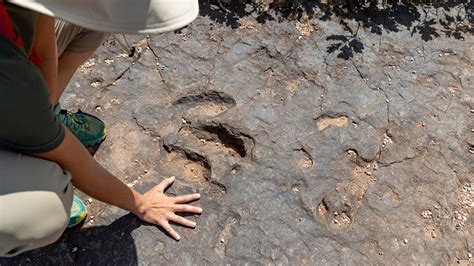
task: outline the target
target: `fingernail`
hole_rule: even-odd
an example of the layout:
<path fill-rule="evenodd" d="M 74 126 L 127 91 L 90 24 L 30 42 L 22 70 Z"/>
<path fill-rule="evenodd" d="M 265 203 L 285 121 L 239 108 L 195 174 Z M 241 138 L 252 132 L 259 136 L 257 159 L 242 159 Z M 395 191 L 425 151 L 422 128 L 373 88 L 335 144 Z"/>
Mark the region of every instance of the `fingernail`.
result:
<path fill-rule="evenodd" d="M 178 242 L 180 240 L 180 236 L 177 236 L 176 239 Z"/>
<path fill-rule="evenodd" d="M 168 179 L 173 180 L 175 179 L 175 176 L 172 176 Z"/>
<path fill-rule="evenodd" d="M 193 221 L 192 226 L 195 227 L 196 225 L 195 221 L 194 223 Z"/>
<path fill-rule="evenodd" d="M 199 213 L 202 213 L 203 209 L 199 208 Z"/>
<path fill-rule="evenodd" d="M 201 196 L 201 194 L 197 193 L 196 196 L 198 198 L 202 197 Z"/>

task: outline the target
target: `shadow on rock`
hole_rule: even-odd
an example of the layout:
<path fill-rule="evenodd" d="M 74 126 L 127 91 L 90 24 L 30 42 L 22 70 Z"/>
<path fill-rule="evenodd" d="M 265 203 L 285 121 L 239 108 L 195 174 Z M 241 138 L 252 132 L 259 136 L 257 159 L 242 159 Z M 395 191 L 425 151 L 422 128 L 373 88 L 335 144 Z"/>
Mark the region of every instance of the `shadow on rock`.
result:
<path fill-rule="evenodd" d="M 5 259 L 0 259 L 0 264 L 11 265 L 36 264 L 39 265 L 63 265 L 67 264 L 90 265 L 138 265 L 137 252 L 134 240 L 131 235 L 132 231 L 144 224 L 135 215 L 129 214 L 116 220 L 108 226 L 100 226 L 83 229 L 68 229 L 60 239 L 53 244 L 37 250 L 30 251 L 13 258 Z"/>
<path fill-rule="evenodd" d="M 465 0 L 434 3 L 427 1 L 407 1 L 389 0 L 385 1 L 384 6 L 380 6 L 377 1 L 357 1 L 353 0 L 331 1 L 330 5 L 321 3 L 322 1 L 308 0 L 310 1 L 296 0 L 261 1 L 257 0 L 250 1 L 242 0 L 210 0 L 201 2 L 201 15 L 206 16 L 218 23 L 224 24 L 237 29 L 240 25 L 239 19 L 248 16 L 254 17 L 258 23 L 264 24 L 268 21 L 286 19 L 297 20 L 301 23 L 307 23 L 317 19 L 323 21 L 333 19 L 337 19 L 348 35 L 329 35 L 326 39 L 333 42 L 325 49 L 330 54 L 337 53 L 337 57 L 347 59 L 352 58 L 355 53 L 362 53 L 364 49 L 364 44 L 358 37 L 359 28 L 364 28 L 375 34 L 381 35 L 383 33 L 398 32 L 404 28 L 411 30 L 412 35 L 419 34 L 422 40 L 428 42 L 443 35 L 460 40 L 464 40 L 465 35 L 474 33 L 472 26 L 473 18 L 474 2 Z M 268 8 L 262 8 L 261 2 L 268 2 Z"/>

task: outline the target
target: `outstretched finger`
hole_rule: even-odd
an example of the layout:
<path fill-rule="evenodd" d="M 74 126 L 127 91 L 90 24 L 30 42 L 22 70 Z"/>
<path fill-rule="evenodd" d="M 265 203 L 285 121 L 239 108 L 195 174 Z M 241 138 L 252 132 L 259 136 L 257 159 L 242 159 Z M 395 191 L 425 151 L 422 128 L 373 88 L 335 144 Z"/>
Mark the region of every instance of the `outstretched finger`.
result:
<path fill-rule="evenodd" d="M 164 180 L 157 185 L 157 189 L 161 192 L 165 192 L 163 191 L 168 187 L 174 182 L 175 178 L 173 175 L 172 177 L 164 179 Z"/>
<path fill-rule="evenodd" d="M 203 210 L 201 208 L 190 205 L 182 204 L 176 204 L 175 206 L 174 204 L 173 211 L 176 212 L 180 212 L 197 213 L 202 213 Z"/>
<path fill-rule="evenodd" d="M 173 214 L 169 216 L 169 220 L 182 225 L 193 228 L 196 226 L 196 223 L 185 218 L 181 216 L 174 214 Z"/>
<path fill-rule="evenodd" d="M 168 222 L 169 221 L 164 221 L 160 223 L 160 226 L 170 234 L 174 239 L 178 241 L 180 240 L 180 236 L 179 235 L 171 226 Z"/>
<path fill-rule="evenodd" d="M 173 198 L 175 203 L 185 203 L 199 199 L 201 195 L 199 193 L 195 193 L 195 194 L 184 195 L 175 197 Z"/>

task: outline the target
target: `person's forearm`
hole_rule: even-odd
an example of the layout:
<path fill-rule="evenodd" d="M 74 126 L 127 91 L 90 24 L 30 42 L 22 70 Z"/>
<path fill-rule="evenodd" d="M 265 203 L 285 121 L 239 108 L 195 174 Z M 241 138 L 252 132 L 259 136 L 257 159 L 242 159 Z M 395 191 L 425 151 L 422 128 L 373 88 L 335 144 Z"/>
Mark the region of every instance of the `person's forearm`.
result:
<path fill-rule="evenodd" d="M 143 220 L 150 223 L 158 224 L 176 240 L 180 240 L 180 235 L 171 227 L 170 222 L 174 222 L 185 226 L 194 228 L 196 223 L 176 214 L 180 212 L 194 213 L 198 214 L 202 213 L 202 209 L 185 203 L 194 201 L 200 198 L 200 194 L 192 194 L 174 197 L 168 197 L 163 192 L 175 181 L 174 177 L 166 178 L 157 185 L 142 195 L 128 187 L 100 166 L 89 154 L 79 141 L 66 129 L 66 135 L 64 140 L 57 148 L 52 151 L 35 155 L 35 156 L 56 162 L 65 170 L 69 171 L 72 175 L 72 181 L 74 185 L 82 191 L 99 200 L 120 207 L 133 213 Z"/>
<path fill-rule="evenodd" d="M 51 103 L 54 105 L 56 103 L 54 99 L 57 99 L 58 67 L 58 62 L 56 42 L 54 28 L 55 18 L 40 14 L 38 17 L 36 33 L 34 42 L 33 47 L 39 55 L 43 61 L 38 67 L 47 85 L 50 96 Z"/>
<path fill-rule="evenodd" d="M 103 202 L 114 205 L 138 215 L 145 213 L 145 209 L 142 195 L 126 185 L 93 160 L 93 162 L 86 164 L 92 164 L 86 171 L 82 170 L 78 171 L 75 169 L 71 169 L 70 171 L 73 177 L 72 183 L 81 191 Z"/>
<path fill-rule="evenodd" d="M 76 138 L 66 129 L 66 134 L 63 143 L 57 148 L 50 152 L 39 154 L 35 154 L 35 156 L 57 162 L 63 169 L 69 171 L 72 176 L 72 183 L 80 190 L 100 201 L 122 208 L 140 216 L 145 212 L 147 208 L 141 194 L 128 187 L 102 167 L 88 152 Z"/>

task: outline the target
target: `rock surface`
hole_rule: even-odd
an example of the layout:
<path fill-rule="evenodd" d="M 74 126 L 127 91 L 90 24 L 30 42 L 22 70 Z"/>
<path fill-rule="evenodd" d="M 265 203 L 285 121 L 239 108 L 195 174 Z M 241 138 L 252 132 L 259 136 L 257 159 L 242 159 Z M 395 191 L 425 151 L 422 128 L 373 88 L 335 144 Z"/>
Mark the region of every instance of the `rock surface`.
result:
<path fill-rule="evenodd" d="M 176 264 L 185 265 L 254 263 L 263 264 L 466 264 L 473 263 L 474 151 L 474 39 L 471 32 L 450 36 L 440 20 L 442 9 L 428 9 L 426 15 L 407 25 L 409 11 L 394 13 L 393 18 L 377 25 L 376 18 L 357 19 L 356 15 L 343 21 L 337 16 L 324 16 L 323 11 L 316 9 L 312 18 L 302 22 L 282 18 L 272 12 L 263 16 L 252 13 L 223 15 L 217 6 L 203 4 L 200 17 L 190 26 L 177 32 L 154 36 L 126 36 L 129 43 L 137 42 L 134 58 L 127 57 L 112 38 L 79 70 L 63 98 L 63 105 L 92 113 L 107 121 L 109 135 L 94 157 L 127 184 L 143 192 L 172 174 L 178 179 L 167 193 L 174 194 L 200 192 L 204 196 L 195 204 L 204 207 L 204 214 L 192 218 L 199 224 L 195 230 L 175 226 L 183 238 L 180 242 L 174 241 L 157 227 L 142 222 L 132 215 L 92 199 L 88 201 L 91 214 L 82 229 L 69 230 L 53 245 L 10 259 L 1 259 L 0 264 L 88 264 L 127 265 Z M 423 28 L 426 21 L 431 21 L 427 33 L 415 27 Z M 464 10 L 461 6 L 453 6 L 449 14 Z M 116 39 L 124 40 L 123 35 L 115 35 Z"/>

